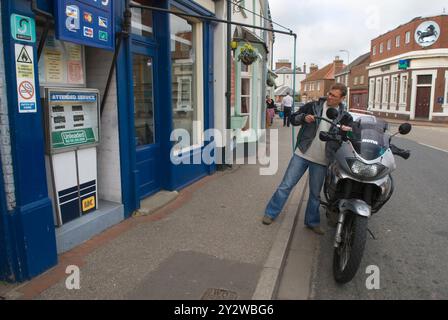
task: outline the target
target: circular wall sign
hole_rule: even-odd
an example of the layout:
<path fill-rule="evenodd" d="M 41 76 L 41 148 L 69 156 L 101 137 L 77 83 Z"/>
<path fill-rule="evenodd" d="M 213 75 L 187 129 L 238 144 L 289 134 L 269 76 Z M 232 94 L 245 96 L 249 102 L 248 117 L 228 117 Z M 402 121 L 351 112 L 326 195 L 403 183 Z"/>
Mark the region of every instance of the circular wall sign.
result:
<path fill-rule="evenodd" d="M 416 30 L 415 35 L 415 39 L 416 43 L 423 47 L 428 47 L 434 44 L 439 39 L 440 33 L 440 27 L 436 22 L 432 21 L 426 21 L 422 23 L 421 23 Z"/>

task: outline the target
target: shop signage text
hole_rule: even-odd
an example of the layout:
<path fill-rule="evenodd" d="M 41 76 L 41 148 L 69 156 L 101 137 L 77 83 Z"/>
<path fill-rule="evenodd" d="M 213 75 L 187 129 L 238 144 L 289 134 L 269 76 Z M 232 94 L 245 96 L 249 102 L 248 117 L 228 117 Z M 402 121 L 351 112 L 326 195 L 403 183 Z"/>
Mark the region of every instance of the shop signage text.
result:
<path fill-rule="evenodd" d="M 115 37 L 113 7 L 113 0 L 57 0 L 55 9 L 56 15 L 56 37 L 60 40 L 68 41 L 88 46 L 101 48 L 114 51 L 114 43 Z"/>
<path fill-rule="evenodd" d="M 82 145 L 95 143 L 96 142 L 94 134 L 92 128 L 87 128 L 85 129 L 75 130 L 55 132 L 52 133 L 52 140 L 53 148 L 56 149 L 69 147 Z"/>
<path fill-rule="evenodd" d="M 52 93 L 50 96 L 50 101 L 53 102 L 96 102 L 97 100 L 97 95 L 95 94 L 89 94 L 81 93 L 83 94 L 77 93 Z"/>

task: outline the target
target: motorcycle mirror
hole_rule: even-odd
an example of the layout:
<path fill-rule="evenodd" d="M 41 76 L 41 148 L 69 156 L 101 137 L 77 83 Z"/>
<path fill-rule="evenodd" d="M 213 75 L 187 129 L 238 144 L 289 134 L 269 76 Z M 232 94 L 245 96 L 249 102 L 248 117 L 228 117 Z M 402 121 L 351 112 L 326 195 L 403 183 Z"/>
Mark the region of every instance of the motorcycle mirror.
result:
<path fill-rule="evenodd" d="M 412 125 L 408 123 L 403 123 L 405 124 L 400 125 L 399 129 L 399 133 L 402 135 L 406 135 L 410 133 L 412 129 Z"/>
<path fill-rule="evenodd" d="M 326 113 L 327 118 L 332 119 L 330 120 L 335 120 L 339 115 L 339 113 L 337 109 L 335 108 L 330 108 L 332 107 L 328 108 L 327 112 Z"/>

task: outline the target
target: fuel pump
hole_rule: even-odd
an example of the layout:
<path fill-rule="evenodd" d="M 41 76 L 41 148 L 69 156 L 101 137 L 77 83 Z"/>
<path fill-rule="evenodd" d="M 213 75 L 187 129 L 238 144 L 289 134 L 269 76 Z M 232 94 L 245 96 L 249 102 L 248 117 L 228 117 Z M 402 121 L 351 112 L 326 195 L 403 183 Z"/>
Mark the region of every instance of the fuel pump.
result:
<path fill-rule="evenodd" d="M 55 222 L 57 226 L 61 226 L 69 222 L 98 209 L 97 170 L 97 148 L 100 130 L 99 121 L 99 112 L 100 100 L 99 91 L 95 89 L 73 88 L 45 88 L 45 117 L 47 158 L 47 178 L 54 209 Z"/>

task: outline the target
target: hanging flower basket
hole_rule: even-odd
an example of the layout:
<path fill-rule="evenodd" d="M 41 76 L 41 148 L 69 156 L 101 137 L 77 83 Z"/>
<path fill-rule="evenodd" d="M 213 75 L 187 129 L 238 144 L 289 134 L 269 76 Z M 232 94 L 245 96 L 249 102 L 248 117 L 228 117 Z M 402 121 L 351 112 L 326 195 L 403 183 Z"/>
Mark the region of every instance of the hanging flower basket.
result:
<path fill-rule="evenodd" d="M 243 62 L 246 65 L 250 65 L 256 61 L 257 61 L 258 57 L 258 55 L 254 48 L 249 44 L 246 44 L 241 48 L 240 53 L 238 56 L 238 60 Z"/>

